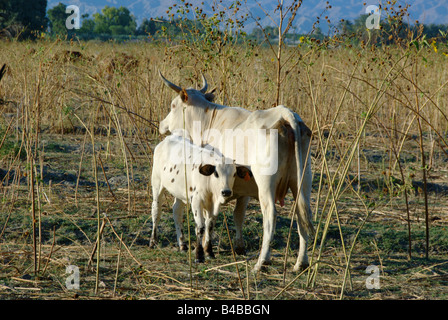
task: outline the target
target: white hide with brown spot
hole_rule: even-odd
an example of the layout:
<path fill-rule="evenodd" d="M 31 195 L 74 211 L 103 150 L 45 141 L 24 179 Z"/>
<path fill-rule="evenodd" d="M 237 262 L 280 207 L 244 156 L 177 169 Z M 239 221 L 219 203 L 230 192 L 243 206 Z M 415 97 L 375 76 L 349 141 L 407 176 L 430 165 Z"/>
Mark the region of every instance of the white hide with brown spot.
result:
<path fill-rule="evenodd" d="M 210 241 L 213 227 L 221 205 L 232 197 L 234 181 L 251 174 L 248 168 L 236 165 L 232 160 L 224 158 L 218 151 L 212 152 L 208 149 L 194 145 L 190 140 L 177 135 L 170 135 L 157 145 L 154 151 L 153 165 L 151 179 L 153 196 L 152 211 L 153 228 L 151 238 L 151 247 L 157 242 L 157 226 L 159 221 L 161 208 L 161 196 L 165 190 L 175 198 L 173 206 L 173 215 L 175 223 L 178 243 L 182 250 L 187 249 L 181 226 L 185 203 L 190 202 L 196 226 L 196 260 L 200 262 L 204 260 L 204 249 L 207 256 L 214 257 Z"/>

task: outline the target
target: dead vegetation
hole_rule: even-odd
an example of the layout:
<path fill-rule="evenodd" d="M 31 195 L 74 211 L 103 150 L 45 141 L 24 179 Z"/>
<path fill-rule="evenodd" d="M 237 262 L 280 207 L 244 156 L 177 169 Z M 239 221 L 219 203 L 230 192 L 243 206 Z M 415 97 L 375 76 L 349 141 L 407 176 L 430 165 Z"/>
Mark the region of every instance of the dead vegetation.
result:
<path fill-rule="evenodd" d="M 2 299 L 301 299 L 444 299 L 448 296 L 447 273 L 447 147 L 446 142 L 448 102 L 446 56 L 431 50 L 402 52 L 399 48 L 354 49 L 344 48 L 321 50 L 301 48 L 306 59 L 286 77 L 279 98 L 281 102 L 296 111 L 313 130 L 312 163 L 314 178 L 312 200 L 317 236 L 310 244 L 311 268 L 302 274 L 291 273 L 298 234 L 289 217 L 290 199 L 280 208 L 273 248 L 273 263 L 259 274 L 252 273 L 262 237 L 261 218 L 258 202 L 251 200 L 245 229 L 247 255 L 233 258 L 229 238 L 233 236 L 232 206 L 225 207 L 216 227 L 216 259 L 198 265 L 191 262 L 190 253 L 177 252 L 170 197 L 164 202 L 159 247 L 153 250 L 148 249 L 151 226 L 149 180 L 153 147 L 159 140 L 157 124 L 167 113 L 172 97 L 156 75 L 159 69 L 183 86 L 196 86 L 201 72 L 205 72 L 211 88 L 216 87 L 216 102 L 256 109 L 268 108 L 274 101 L 277 87 L 271 80 L 276 70 L 264 48 L 253 48 L 226 70 L 209 69 L 196 56 L 159 44 L 137 43 L 129 44 L 63 43 L 44 41 L 2 43 L 0 61 L 8 66 L 0 82 L 1 138 L 0 295 Z M 381 288 L 366 289 L 366 268 L 371 265 L 378 266 Z M 66 269 L 71 264 L 80 269 L 80 289 L 68 289 Z M 426 161 L 426 184 L 422 176 L 422 153 Z M 231 73 L 224 88 L 221 76 Z M 185 229 L 193 224 L 185 220 Z"/>

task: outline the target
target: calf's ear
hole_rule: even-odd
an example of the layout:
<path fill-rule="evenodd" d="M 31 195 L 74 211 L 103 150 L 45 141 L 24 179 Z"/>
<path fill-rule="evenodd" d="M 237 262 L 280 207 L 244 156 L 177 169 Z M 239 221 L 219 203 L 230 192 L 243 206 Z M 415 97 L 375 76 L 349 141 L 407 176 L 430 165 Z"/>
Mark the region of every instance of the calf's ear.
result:
<path fill-rule="evenodd" d="M 243 166 L 237 166 L 236 168 L 238 177 L 245 180 L 246 181 L 250 180 L 251 177 L 253 177 L 253 175 L 251 171 L 247 167 Z"/>
<path fill-rule="evenodd" d="M 209 176 L 215 172 L 215 166 L 207 164 L 205 165 L 200 165 L 199 167 L 199 171 L 202 175 Z"/>

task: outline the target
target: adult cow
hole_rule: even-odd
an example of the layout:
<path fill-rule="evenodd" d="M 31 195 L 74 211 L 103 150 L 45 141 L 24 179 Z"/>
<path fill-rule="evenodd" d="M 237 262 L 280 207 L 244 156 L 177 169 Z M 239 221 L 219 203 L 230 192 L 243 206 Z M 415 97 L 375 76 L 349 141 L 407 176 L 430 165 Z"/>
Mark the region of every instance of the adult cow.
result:
<path fill-rule="evenodd" d="M 294 267 L 295 271 L 302 270 L 309 265 L 307 253 L 307 242 L 309 235 L 314 232 L 310 208 L 311 178 L 310 158 L 308 151 L 310 142 L 311 132 L 299 116 L 284 106 L 279 106 L 266 110 L 251 111 L 238 107 L 230 107 L 213 103 L 213 93 L 207 93 L 207 80 L 202 75 L 203 87 L 199 90 L 191 88 L 185 89 L 169 81 L 159 72 L 160 77 L 166 85 L 178 94 L 172 101 L 170 113 L 159 123 L 159 133 L 164 134 L 181 128 L 190 134 L 194 143 L 210 145 L 220 149 L 224 156 L 235 159 L 235 152 L 241 157 L 237 161 L 242 165 L 250 166 L 256 185 L 246 189 L 239 186 L 234 187 L 234 196 L 237 200 L 234 215 L 237 232 L 237 247 L 242 248 L 242 226 L 249 197 L 258 198 L 263 216 L 263 236 L 262 247 L 254 270 L 258 271 L 262 266 L 270 262 L 270 245 L 275 231 L 276 213 L 275 203 L 279 201 L 283 206 L 285 194 L 290 189 L 297 202 L 295 212 L 298 218 L 298 230 L 300 242 L 297 261 Z M 253 158 L 253 141 L 264 144 L 262 151 L 257 150 Z M 270 156 L 270 164 L 263 163 L 263 156 Z M 250 141 L 251 135 L 244 135 L 248 132 L 257 136 Z M 245 138 L 235 143 L 241 133 Z"/>

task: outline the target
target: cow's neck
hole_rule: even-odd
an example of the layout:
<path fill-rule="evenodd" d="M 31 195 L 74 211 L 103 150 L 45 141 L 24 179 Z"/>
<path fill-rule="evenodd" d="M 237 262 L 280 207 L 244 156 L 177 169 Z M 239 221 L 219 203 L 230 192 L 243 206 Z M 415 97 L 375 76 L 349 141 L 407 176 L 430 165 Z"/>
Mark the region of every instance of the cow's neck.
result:
<path fill-rule="evenodd" d="M 241 108 L 225 106 L 200 99 L 194 101 L 194 103 L 187 105 L 185 111 L 185 126 L 195 142 L 202 145 L 209 144 L 217 148 L 219 142 L 214 139 L 218 134 L 223 135 L 225 130 L 238 128 L 240 123 L 244 120 L 250 111 Z"/>

